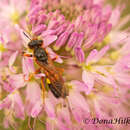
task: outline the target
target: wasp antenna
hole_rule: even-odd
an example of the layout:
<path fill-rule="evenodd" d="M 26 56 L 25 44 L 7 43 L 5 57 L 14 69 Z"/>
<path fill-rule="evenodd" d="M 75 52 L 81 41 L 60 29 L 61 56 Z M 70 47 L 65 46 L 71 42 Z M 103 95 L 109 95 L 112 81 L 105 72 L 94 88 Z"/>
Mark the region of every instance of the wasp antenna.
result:
<path fill-rule="evenodd" d="M 29 40 L 33 40 L 24 32 L 23 33 Z"/>

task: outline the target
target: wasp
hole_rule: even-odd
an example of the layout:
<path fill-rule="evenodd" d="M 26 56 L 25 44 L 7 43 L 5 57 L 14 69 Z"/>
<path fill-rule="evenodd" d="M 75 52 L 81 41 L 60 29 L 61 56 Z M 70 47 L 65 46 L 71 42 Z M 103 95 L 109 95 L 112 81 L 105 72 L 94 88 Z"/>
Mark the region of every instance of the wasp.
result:
<path fill-rule="evenodd" d="M 40 68 L 40 72 L 41 70 L 46 76 L 46 81 L 48 85 L 49 88 L 53 94 L 56 98 L 66 98 L 67 95 L 68 97 L 68 92 L 66 88 L 65 87 L 61 72 L 58 70 L 61 68 L 58 68 L 54 65 L 53 60 L 57 58 L 51 59 L 51 58 L 49 54 L 46 49 L 47 48 L 42 47 L 43 45 L 43 40 L 39 40 L 35 38 L 36 39 L 31 40 L 28 35 L 24 33 L 24 35 L 30 39 L 30 42 L 28 44 L 29 49 L 31 49 L 33 53 L 32 54 L 32 55 L 25 53 L 24 52 L 24 56 L 33 57 L 34 57 L 35 62 L 37 63 Z M 42 76 L 41 83 L 43 91 L 45 90 L 44 83 L 44 79 Z"/>

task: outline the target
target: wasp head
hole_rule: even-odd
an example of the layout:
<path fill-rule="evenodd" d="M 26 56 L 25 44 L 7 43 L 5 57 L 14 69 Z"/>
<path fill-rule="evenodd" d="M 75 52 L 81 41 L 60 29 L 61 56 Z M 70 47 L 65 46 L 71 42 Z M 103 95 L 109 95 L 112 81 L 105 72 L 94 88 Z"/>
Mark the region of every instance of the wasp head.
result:
<path fill-rule="evenodd" d="M 42 40 L 32 40 L 28 43 L 28 47 L 31 49 L 37 48 L 41 46 L 43 42 Z"/>

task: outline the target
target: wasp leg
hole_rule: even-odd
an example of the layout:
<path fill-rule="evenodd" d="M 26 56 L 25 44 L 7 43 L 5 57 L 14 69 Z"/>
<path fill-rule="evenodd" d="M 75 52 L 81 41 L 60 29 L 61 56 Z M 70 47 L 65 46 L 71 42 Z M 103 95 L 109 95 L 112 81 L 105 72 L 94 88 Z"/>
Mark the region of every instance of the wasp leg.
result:
<path fill-rule="evenodd" d="M 27 53 L 26 52 L 22 52 L 22 56 L 31 57 L 33 57 L 33 54 Z"/>
<path fill-rule="evenodd" d="M 61 76 L 63 74 L 64 70 L 63 68 L 56 67 L 56 69 L 59 73 Z"/>
<path fill-rule="evenodd" d="M 37 74 L 41 72 L 41 68 L 39 68 L 33 73 L 36 74 Z"/>
<path fill-rule="evenodd" d="M 38 69 L 34 72 L 29 74 L 29 75 L 28 79 L 25 79 L 25 74 L 24 77 L 24 81 L 28 81 L 31 80 L 32 77 L 36 74 L 40 73 L 41 71 L 40 67 L 39 69 Z"/>
<path fill-rule="evenodd" d="M 23 75 L 24 82 L 26 82 L 30 80 L 30 75 L 28 79 L 25 78 L 25 75 Z"/>
<path fill-rule="evenodd" d="M 44 81 L 44 77 L 41 77 L 41 81 L 42 91 L 43 101 L 43 105 L 45 102 L 45 88 Z"/>
<path fill-rule="evenodd" d="M 58 59 L 58 56 L 55 56 L 55 57 L 51 59 L 54 61 Z"/>

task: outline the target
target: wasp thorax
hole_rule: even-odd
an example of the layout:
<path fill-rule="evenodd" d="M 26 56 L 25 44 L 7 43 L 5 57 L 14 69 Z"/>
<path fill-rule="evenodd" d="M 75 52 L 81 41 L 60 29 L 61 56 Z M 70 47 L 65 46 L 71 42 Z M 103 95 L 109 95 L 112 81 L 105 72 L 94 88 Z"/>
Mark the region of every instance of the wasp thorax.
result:
<path fill-rule="evenodd" d="M 28 45 L 29 48 L 32 49 L 36 48 L 41 46 L 43 42 L 42 40 L 33 40 L 29 42 Z"/>
<path fill-rule="evenodd" d="M 37 59 L 38 61 L 42 62 L 47 63 L 48 57 L 46 51 L 42 48 L 38 47 L 40 48 L 35 48 L 34 51 L 34 55 Z"/>

